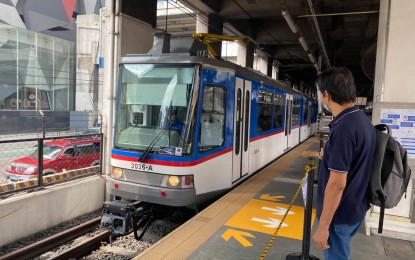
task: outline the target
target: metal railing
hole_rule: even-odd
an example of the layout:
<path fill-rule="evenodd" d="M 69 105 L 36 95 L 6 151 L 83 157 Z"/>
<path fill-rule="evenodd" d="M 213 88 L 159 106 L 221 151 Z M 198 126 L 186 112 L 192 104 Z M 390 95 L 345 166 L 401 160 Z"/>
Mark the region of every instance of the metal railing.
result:
<path fill-rule="evenodd" d="M 35 138 L 21 139 L 0 140 L 0 195 L 13 192 L 40 187 L 54 183 L 65 181 L 93 174 L 101 174 L 102 148 L 102 133 L 95 133 L 91 134 L 59 136 Z"/>

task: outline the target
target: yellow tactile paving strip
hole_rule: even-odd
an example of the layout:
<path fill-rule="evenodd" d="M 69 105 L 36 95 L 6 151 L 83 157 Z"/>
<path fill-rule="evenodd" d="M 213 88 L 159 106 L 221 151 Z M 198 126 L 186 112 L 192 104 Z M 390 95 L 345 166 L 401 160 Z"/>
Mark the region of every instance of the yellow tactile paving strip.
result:
<path fill-rule="evenodd" d="M 171 233 L 134 259 L 161 259 L 166 260 L 170 259 L 174 260 L 185 259 L 204 243 L 213 235 L 235 214 L 270 182 L 276 177 L 298 157 L 303 156 L 304 152 L 313 144 L 319 141 L 315 138 L 310 138 L 300 146 L 294 149 L 274 163 L 269 166 L 242 185 L 239 186 L 203 211 L 183 225 Z"/>

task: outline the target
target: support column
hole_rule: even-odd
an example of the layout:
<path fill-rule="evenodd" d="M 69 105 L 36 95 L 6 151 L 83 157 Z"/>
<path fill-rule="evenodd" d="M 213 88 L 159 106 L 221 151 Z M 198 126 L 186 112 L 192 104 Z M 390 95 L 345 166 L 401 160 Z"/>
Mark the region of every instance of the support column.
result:
<path fill-rule="evenodd" d="M 196 33 L 208 33 L 208 21 L 203 17 L 205 16 L 197 15 L 196 26 Z"/>
<path fill-rule="evenodd" d="M 254 46 L 251 44 L 246 45 L 248 46 L 244 46 L 240 44 L 238 46 L 237 55 L 237 59 L 236 63 L 241 66 L 251 68 L 253 68 L 254 60 Z"/>
<path fill-rule="evenodd" d="M 407 140 L 415 140 L 415 121 L 411 120 L 415 117 L 415 94 L 412 80 L 415 68 L 414 64 L 415 56 L 415 50 L 412 45 L 415 41 L 415 18 L 413 14 L 415 11 L 415 2 L 402 0 L 381 0 L 380 5 L 377 50 L 372 120 L 373 124 L 385 123 L 391 126 L 394 137 L 406 148 L 412 148 L 412 144 Z M 415 226 L 413 217 L 413 203 L 412 199 L 413 193 L 413 175 L 407 190 L 407 196 L 402 198 L 397 207 L 386 211 L 384 229 L 386 235 L 391 233 L 386 231 L 394 231 L 394 238 L 406 239 L 409 237 L 415 238 Z M 366 219 L 366 232 L 370 234 L 371 228 L 377 228 L 377 215 L 380 208 L 374 207 L 373 211 Z M 409 164 L 413 170 L 415 167 L 415 154 L 408 153 Z"/>
<path fill-rule="evenodd" d="M 213 13 L 210 13 L 208 17 L 208 33 L 217 34 L 223 34 L 223 22 L 222 18 L 218 15 Z M 218 57 L 221 57 L 222 49 L 222 42 L 215 42 L 217 43 L 213 43 L 212 46 L 218 55 Z"/>
<path fill-rule="evenodd" d="M 272 77 L 273 71 L 273 59 L 271 58 L 269 58 L 267 64 L 267 76 Z"/>
<path fill-rule="evenodd" d="M 105 0 L 105 25 L 102 36 L 104 43 L 104 76 L 102 114 L 103 118 L 102 129 L 104 136 L 102 169 L 104 174 L 110 174 L 111 169 L 110 166 L 111 150 L 113 145 L 114 127 L 115 96 L 118 67 L 120 57 L 129 54 L 140 54 L 147 53 L 150 49 L 152 45 L 154 32 L 154 28 L 156 24 L 156 16 L 157 0 L 145 1 L 135 1 Z"/>

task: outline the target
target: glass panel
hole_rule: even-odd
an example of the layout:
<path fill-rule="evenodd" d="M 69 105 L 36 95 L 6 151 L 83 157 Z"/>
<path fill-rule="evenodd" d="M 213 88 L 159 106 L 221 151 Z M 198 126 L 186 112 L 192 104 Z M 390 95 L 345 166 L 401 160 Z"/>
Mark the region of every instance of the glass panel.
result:
<path fill-rule="evenodd" d="M 37 52 L 38 60 L 37 58 L 38 63 L 36 79 L 37 79 L 37 87 L 38 91 L 37 96 L 37 101 L 39 105 L 39 108 L 50 109 L 50 105 L 49 100 L 47 97 L 52 92 L 54 81 L 54 52 L 53 54 L 54 46 L 54 39 L 50 37 L 39 34 L 37 34 L 38 40 Z"/>
<path fill-rule="evenodd" d="M 258 102 L 258 114 L 257 131 L 260 132 L 266 131 L 271 129 L 272 125 L 272 93 L 268 91 L 262 90 L 259 91 Z"/>
<path fill-rule="evenodd" d="M 151 151 L 154 152 L 172 154 L 168 151 L 173 151 L 173 155 L 185 155 L 191 153 L 192 141 L 190 137 L 194 128 L 189 127 L 193 118 L 192 114 L 196 112 L 194 103 L 197 99 L 197 94 L 194 88 L 195 67 L 173 66 L 167 66 L 147 64 L 126 64 L 121 67 L 121 85 L 118 89 L 118 97 L 119 103 L 117 109 L 116 127 L 117 127 L 115 146 L 119 148 L 138 150 L 146 150 L 153 141 L 155 141 L 154 146 Z"/>
<path fill-rule="evenodd" d="M 69 102 L 69 95 L 73 87 L 73 75 L 70 69 L 70 56 L 74 54 L 71 51 L 71 47 L 64 41 L 55 38 L 54 49 L 54 64 L 53 68 L 54 84 L 52 89 L 50 93 L 54 94 L 54 107 L 56 111 L 66 111 L 71 109 Z"/>
<path fill-rule="evenodd" d="M 298 99 L 293 99 L 292 118 L 292 125 L 299 125 L 300 105 L 300 103 Z"/>
<path fill-rule="evenodd" d="M 16 57 L 17 55 L 16 51 L 17 41 L 16 43 L 17 35 L 17 30 L 10 26 L 4 24 L 0 24 L 0 89 L 1 87 L 0 96 L 0 109 L 5 110 L 14 110 L 18 109 L 17 79 L 17 61 Z"/>
<path fill-rule="evenodd" d="M 205 86 L 203 93 L 203 101 L 201 118 L 200 123 L 200 131 L 198 147 L 199 151 L 202 152 L 208 151 L 221 146 L 224 144 L 225 124 L 225 107 L 226 93 L 225 88 L 217 86 Z M 239 96 L 239 102 L 240 100 L 240 94 Z M 238 138 L 240 138 L 238 134 Z"/>
<path fill-rule="evenodd" d="M 240 150 L 240 138 L 241 140 L 240 132 L 241 122 L 240 120 L 242 111 L 241 110 L 242 100 L 241 96 L 242 94 L 241 89 L 238 89 L 237 92 L 237 105 L 236 103 L 237 109 L 235 117 L 236 122 L 235 137 L 235 154 L 238 155 Z"/>
<path fill-rule="evenodd" d="M 279 94 L 275 94 L 274 97 L 274 123 L 273 127 L 276 128 L 281 128 L 283 127 L 284 113 L 284 96 Z"/>
<path fill-rule="evenodd" d="M 303 124 L 308 124 L 308 118 L 309 110 L 308 103 L 305 99 L 304 101 L 304 111 Z"/>
<path fill-rule="evenodd" d="M 75 56 L 75 43 L 45 35 L 39 34 L 19 28 L 19 29 L 1 23 L 0 28 L 0 86 L 2 90 L 0 94 L 0 110 L 35 110 L 39 109 L 46 110 L 53 110 L 54 100 L 54 96 L 56 99 L 56 110 L 65 111 L 73 109 Z"/>
<path fill-rule="evenodd" d="M 244 151 L 246 152 L 248 148 L 249 140 L 249 134 L 248 136 L 249 128 L 249 124 L 250 106 L 250 102 L 251 98 L 250 95 L 250 91 L 246 91 L 245 100 L 245 114 L 244 116 L 245 120 L 244 139 Z"/>

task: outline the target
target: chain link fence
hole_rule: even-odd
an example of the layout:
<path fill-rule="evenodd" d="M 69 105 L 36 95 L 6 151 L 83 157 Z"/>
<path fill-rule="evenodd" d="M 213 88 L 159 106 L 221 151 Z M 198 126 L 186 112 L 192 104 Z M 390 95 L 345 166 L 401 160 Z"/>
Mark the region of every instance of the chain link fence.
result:
<path fill-rule="evenodd" d="M 94 117 L 87 113 L 81 113 L 71 116 L 71 120 L 67 128 L 56 128 L 47 127 L 48 121 L 46 116 L 40 117 L 42 127 L 37 131 L 30 132 L 25 129 L 8 134 L 4 134 L 0 136 L 0 194 L 3 193 L 33 187 L 41 186 L 48 183 L 70 179 L 93 173 L 101 173 L 100 164 L 102 157 L 102 136 L 99 117 Z"/>

